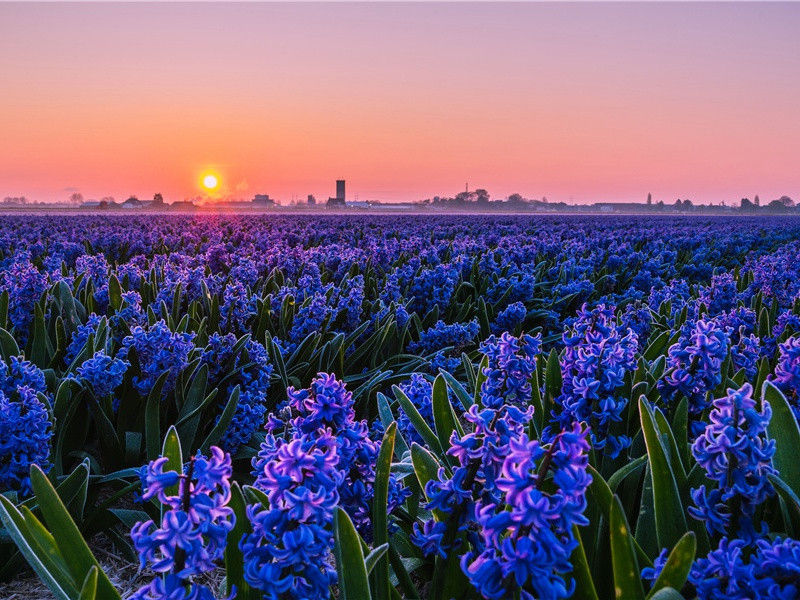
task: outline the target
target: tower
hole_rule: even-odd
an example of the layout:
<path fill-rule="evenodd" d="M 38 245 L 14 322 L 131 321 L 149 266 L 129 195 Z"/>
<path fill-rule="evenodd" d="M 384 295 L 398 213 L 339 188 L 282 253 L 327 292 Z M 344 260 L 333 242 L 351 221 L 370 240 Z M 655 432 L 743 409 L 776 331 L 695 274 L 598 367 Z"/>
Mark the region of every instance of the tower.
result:
<path fill-rule="evenodd" d="M 344 201 L 346 197 L 345 188 L 345 180 L 336 180 L 336 199 L 339 200 Z"/>

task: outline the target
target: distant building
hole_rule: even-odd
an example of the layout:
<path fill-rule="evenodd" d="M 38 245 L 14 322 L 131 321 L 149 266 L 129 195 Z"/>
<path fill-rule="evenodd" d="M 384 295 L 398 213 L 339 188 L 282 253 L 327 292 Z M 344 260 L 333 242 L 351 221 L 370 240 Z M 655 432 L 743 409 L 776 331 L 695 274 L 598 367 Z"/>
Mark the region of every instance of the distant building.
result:
<path fill-rule="evenodd" d="M 307 204 L 310 205 L 316 205 L 316 200 L 313 194 L 309 194 L 307 197 Z"/>
<path fill-rule="evenodd" d="M 336 180 L 336 197 L 329 197 L 326 204 L 327 208 L 344 208 L 346 205 L 345 180 Z"/>
<path fill-rule="evenodd" d="M 275 205 L 275 201 L 271 199 L 268 194 L 256 194 L 252 200 L 252 204 L 257 206 L 264 207 L 270 207 Z"/>
<path fill-rule="evenodd" d="M 326 204 L 327 208 L 344 208 L 346 204 L 344 200 L 337 198 L 333 197 L 329 197 Z"/>
<path fill-rule="evenodd" d="M 346 207 L 354 209 L 368 209 L 371 207 L 371 203 L 367 201 L 352 201 L 345 203 Z"/>
<path fill-rule="evenodd" d="M 336 198 L 344 202 L 346 200 L 345 185 L 345 180 L 336 180 Z"/>
<path fill-rule="evenodd" d="M 197 208 L 193 202 L 188 200 L 179 201 L 173 202 L 170 206 L 169 204 L 171 210 L 193 210 Z"/>
<path fill-rule="evenodd" d="M 121 204 L 122 208 L 130 210 L 133 209 L 140 209 L 144 207 L 144 203 L 135 196 L 131 196 Z"/>

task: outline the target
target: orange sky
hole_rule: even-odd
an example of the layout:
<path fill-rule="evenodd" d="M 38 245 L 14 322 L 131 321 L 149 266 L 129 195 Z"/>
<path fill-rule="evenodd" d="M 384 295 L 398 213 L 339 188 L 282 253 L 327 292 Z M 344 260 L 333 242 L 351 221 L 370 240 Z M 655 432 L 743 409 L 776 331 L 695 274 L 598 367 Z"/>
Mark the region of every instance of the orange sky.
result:
<path fill-rule="evenodd" d="M 335 178 L 347 178 L 349 198 L 395 201 L 455 194 L 465 186 L 487 188 L 495 198 L 514 193 L 563 201 L 642 200 L 650 190 L 656 200 L 732 201 L 759 193 L 763 201 L 785 194 L 800 200 L 800 110 L 800 3 L 626 4 L 603 3 L 471 4 L 30 4 L 0 3 L 0 197 L 24 195 L 34 200 L 61 200 L 77 189 L 87 198 L 145 196 L 161 191 L 168 201 L 199 195 L 199 175 L 209 168 L 219 174 L 226 193 L 245 198 L 265 192 L 287 203 L 293 195 L 333 196 Z"/>

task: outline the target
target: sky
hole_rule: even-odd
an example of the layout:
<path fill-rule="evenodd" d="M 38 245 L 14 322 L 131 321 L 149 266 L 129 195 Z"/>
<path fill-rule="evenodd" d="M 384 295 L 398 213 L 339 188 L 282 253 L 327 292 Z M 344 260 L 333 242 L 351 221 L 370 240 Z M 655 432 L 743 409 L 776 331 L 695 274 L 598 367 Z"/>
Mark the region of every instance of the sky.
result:
<path fill-rule="evenodd" d="M 691 199 L 696 203 L 729 203 L 758 194 L 763 202 L 786 194 L 800 201 L 800 34 L 800 3 L 147 3 L 0 3 L 0 197 L 23 195 L 34 201 L 64 200 L 76 191 L 88 198 L 164 195 L 167 202 L 204 195 L 202 176 L 214 172 L 222 185 L 214 195 L 248 198 L 263 192 L 285 203 L 313 192 L 319 200 L 335 194 L 335 178 L 347 179 L 348 199 L 400 201 L 452 195 L 466 188 L 485 188 L 497 199 L 516 192 L 526 197 L 570 202 L 627 201 Z"/>

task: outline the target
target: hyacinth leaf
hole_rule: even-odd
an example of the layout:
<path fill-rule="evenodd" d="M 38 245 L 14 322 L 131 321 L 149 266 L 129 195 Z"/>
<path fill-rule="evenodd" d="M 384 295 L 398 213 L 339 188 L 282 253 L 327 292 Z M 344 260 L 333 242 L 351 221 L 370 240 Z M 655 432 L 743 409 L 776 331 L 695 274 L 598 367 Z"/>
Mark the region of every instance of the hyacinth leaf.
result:
<path fill-rule="evenodd" d="M 473 403 L 482 408 L 481 395 L 481 389 L 485 380 L 487 379 L 485 372 L 488 367 L 488 357 L 484 356 L 480 362 L 476 372 L 475 386 L 474 390 Z"/>
<path fill-rule="evenodd" d="M 647 597 L 649 599 L 653 598 L 659 590 L 670 587 L 677 589 L 681 589 L 686 582 L 696 554 L 696 535 L 692 532 L 687 532 L 669 554 L 666 563 L 658 577 L 654 583 Z"/>
<path fill-rule="evenodd" d="M 375 467 L 373 510 L 373 540 L 376 547 L 384 546 L 388 547 L 388 501 L 389 481 L 397 426 L 396 422 L 392 422 L 386 429 L 381 444 Z M 387 557 L 380 558 L 374 574 L 375 584 L 375 599 L 380 600 L 388 600 L 390 596 L 389 562 Z"/>
<path fill-rule="evenodd" d="M 411 454 L 412 462 L 420 488 L 424 493 L 426 485 L 429 481 L 434 481 L 438 480 L 438 472 L 441 467 L 441 465 L 433 455 L 426 449 L 414 442 L 412 443 Z M 435 509 L 434 514 L 438 520 L 445 520 L 446 516 L 439 511 Z"/>
<path fill-rule="evenodd" d="M 9 298 L 9 294 L 7 290 L 3 290 L 0 294 L 0 326 L 4 331 L 8 325 L 8 316 Z"/>
<path fill-rule="evenodd" d="M 768 402 L 772 410 L 772 417 L 767 427 L 767 432 L 770 438 L 775 440 L 775 453 L 773 457 L 773 465 L 785 483 L 793 490 L 796 495 L 800 496 L 800 462 L 797 457 L 798 448 L 800 448 L 800 427 L 786 398 L 781 391 L 767 380 L 763 385 L 762 401 Z"/>
<path fill-rule="evenodd" d="M 436 454 L 443 455 L 443 450 L 438 438 L 406 394 L 398 386 L 393 385 L 392 390 L 402 409 L 406 414 L 416 431 L 425 442 Z"/>
<path fill-rule="evenodd" d="M 13 337 L 6 329 L 0 328 L 0 353 L 2 353 L 3 359 L 7 361 L 13 356 L 20 356 L 20 351 L 18 345 Z"/>
<path fill-rule="evenodd" d="M 635 556 L 632 536 L 619 498 L 615 495 L 611 503 L 609 524 L 611 553 L 614 579 L 615 597 L 620 600 L 644 600 L 645 596 L 641 581 L 639 567 Z"/>
<path fill-rule="evenodd" d="M 563 382 L 559 357 L 555 349 L 552 349 L 547 358 L 545 370 L 545 402 L 548 414 L 550 410 L 554 407 L 554 401 L 561 393 Z"/>
<path fill-rule="evenodd" d="M 26 354 L 31 362 L 38 366 L 44 368 L 48 365 L 47 348 L 48 338 L 45 326 L 44 313 L 38 303 L 34 308 L 34 317 L 31 336 Z"/>
<path fill-rule="evenodd" d="M 642 468 L 647 461 L 647 456 L 642 456 L 633 460 L 619 469 L 608 478 L 607 482 L 608 486 L 612 492 L 615 492 L 617 488 L 625 478 Z"/>
<path fill-rule="evenodd" d="M 647 600 L 684 600 L 684 596 L 674 588 L 668 587 L 670 588 L 663 588 L 661 589 Z"/>
<path fill-rule="evenodd" d="M 368 574 L 371 574 L 375 569 L 378 564 L 387 554 L 389 547 L 389 543 L 384 543 L 370 551 L 365 558 L 365 564 Z M 379 587 L 376 591 L 376 598 L 377 596 L 377 592 L 381 590 Z M 387 566 L 388 564 L 388 558 L 387 560 Z"/>
<path fill-rule="evenodd" d="M 25 516 L 4 496 L 0 495 L 0 519 L 7 532 L 31 567 L 56 597 L 60 600 L 71 600 L 76 597 L 79 592 L 66 566 L 53 538 L 30 512 Z"/>
<path fill-rule="evenodd" d="M 162 439 L 160 428 L 160 421 L 161 397 L 163 388 L 167 378 L 169 375 L 169 371 L 165 371 L 159 376 L 149 394 L 146 402 L 145 413 L 145 441 L 148 460 L 153 460 L 157 457 Z"/>
<path fill-rule="evenodd" d="M 754 398 L 758 394 L 762 393 L 764 383 L 771 372 L 771 369 L 769 361 L 766 357 L 762 357 L 758 363 L 758 370 L 754 385 L 753 384 Z"/>
<path fill-rule="evenodd" d="M 455 430 L 461 437 L 463 434 L 463 429 L 457 419 L 449 399 L 447 391 L 447 385 L 443 377 L 440 374 L 435 380 L 432 389 L 432 408 L 436 432 L 442 448 L 449 448 L 449 441 L 452 434 Z"/>
<path fill-rule="evenodd" d="M 341 600 L 371 600 L 371 595 L 366 565 L 360 538 L 350 518 L 342 508 L 337 507 L 334 518 L 335 545 L 334 549 L 337 567 L 340 596 Z"/>
<path fill-rule="evenodd" d="M 670 464 L 679 490 L 685 489 L 687 476 L 678 447 L 675 437 L 664 415 L 659 409 L 655 409 L 654 414 L 656 424 L 662 440 L 666 445 L 666 447 L 669 451 Z"/>
<path fill-rule="evenodd" d="M 473 399 L 469 394 L 461 383 L 453 377 L 454 376 L 445 370 L 441 369 L 439 375 L 445 379 L 449 388 L 450 388 L 461 403 L 466 411 L 473 403 Z"/>
<path fill-rule="evenodd" d="M 788 485 L 781 478 L 776 475 L 768 475 L 768 479 L 775 489 L 781 501 L 781 505 L 785 523 L 793 538 L 800 534 L 800 499 Z"/>
<path fill-rule="evenodd" d="M 670 339 L 671 333 L 670 331 L 664 331 L 653 340 L 644 351 L 642 355 L 645 361 L 652 362 L 661 355 L 662 355 Z"/>
<path fill-rule="evenodd" d="M 122 289 L 118 279 L 114 274 L 110 274 L 108 281 L 108 288 L 109 304 L 111 308 L 117 311 L 122 307 Z"/>
<path fill-rule="evenodd" d="M 164 467 L 164 471 L 174 471 L 180 474 L 183 472 L 183 460 L 181 444 L 177 431 L 174 426 L 170 426 L 163 443 L 161 452 L 161 456 L 168 459 Z M 169 495 L 174 495 L 178 493 L 178 484 L 165 489 L 165 493 Z"/>
<path fill-rule="evenodd" d="M 610 512 L 613 502 L 614 495 L 608 484 L 596 469 L 589 465 L 588 471 L 592 478 L 592 481 L 588 488 L 588 492 L 592 499 L 594 499 L 603 515 L 610 520 Z M 639 544 L 635 538 L 631 538 L 634 549 L 641 564 L 651 566 L 651 561 Z"/>
<path fill-rule="evenodd" d="M 207 453 L 212 445 L 217 444 L 221 438 L 231 421 L 237 408 L 240 395 L 240 387 L 238 384 L 232 392 L 226 405 L 219 419 L 200 447 L 201 453 Z"/>
<path fill-rule="evenodd" d="M 243 492 L 251 504 L 259 504 L 263 507 L 269 507 L 270 505 L 269 499 L 265 493 L 257 488 L 251 486 L 245 485 L 243 488 Z"/>
<path fill-rule="evenodd" d="M 92 566 L 87 574 L 80 591 L 79 600 L 95 600 L 97 591 L 98 577 L 98 567 Z"/>
<path fill-rule="evenodd" d="M 589 567 L 583 542 L 581 537 L 579 528 L 574 524 L 572 527 L 573 534 L 578 543 L 576 547 L 572 552 L 570 560 L 573 566 L 573 570 L 572 575 L 575 581 L 576 586 L 572 598 L 575 600 L 598 600 L 598 596 Z"/>
<path fill-rule="evenodd" d="M 231 594 L 235 586 L 237 600 L 258 600 L 261 595 L 258 591 L 251 588 L 244 578 L 244 561 L 242 552 L 239 546 L 239 541 L 252 530 L 246 511 L 246 502 L 239 484 L 234 481 L 231 486 L 231 499 L 228 506 L 234 511 L 235 519 L 234 526 L 228 534 L 224 558 L 225 564 L 227 594 Z"/>
<path fill-rule="evenodd" d="M 37 498 L 44 519 L 53 532 L 56 532 L 55 541 L 73 577 L 78 581 L 83 581 L 91 566 L 101 567 L 89 549 L 69 513 L 50 482 L 45 475 L 37 465 L 32 465 L 30 475 L 32 486 Z M 120 598 L 118 594 L 105 573 L 101 568 L 98 583 L 98 590 L 102 598 Z"/>
<path fill-rule="evenodd" d="M 682 398 L 675 410 L 672 425 L 672 429 L 677 445 L 679 455 L 685 468 L 689 468 L 690 462 L 690 447 L 688 439 L 688 399 Z"/>
<path fill-rule="evenodd" d="M 641 423 L 647 449 L 652 476 L 653 495 L 656 529 L 656 536 L 659 547 L 671 547 L 675 545 L 683 534 L 687 531 L 684 508 L 681 501 L 675 476 L 665 448 L 662 443 L 656 427 L 654 415 L 645 398 L 640 396 L 639 407 Z"/>

